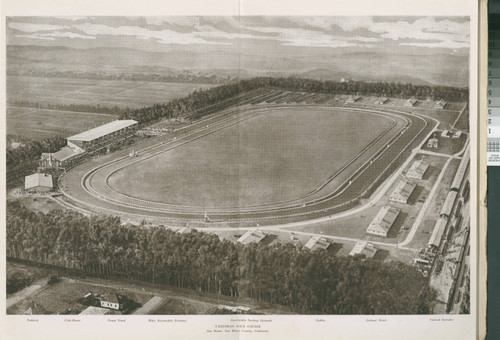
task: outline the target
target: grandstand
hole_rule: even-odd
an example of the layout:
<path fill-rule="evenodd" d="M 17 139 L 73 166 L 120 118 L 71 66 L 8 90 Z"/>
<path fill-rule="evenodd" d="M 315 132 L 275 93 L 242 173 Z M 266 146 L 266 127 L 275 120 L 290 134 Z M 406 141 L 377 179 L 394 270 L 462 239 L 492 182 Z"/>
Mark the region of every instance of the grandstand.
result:
<path fill-rule="evenodd" d="M 368 227 L 366 232 L 373 235 L 387 237 L 388 232 L 389 232 L 393 225 L 400 212 L 400 209 L 394 207 L 388 206 L 384 206 L 375 217 L 372 221 Z"/>
<path fill-rule="evenodd" d="M 114 121 L 72 136 L 67 138 L 68 146 L 73 147 L 77 147 L 86 150 L 103 142 L 110 139 L 110 138 L 125 134 L 127 132 L 135 126 L 138 122 L 134 120 L 116 120 Z"/>
<path fill-rule="evenodd" d="M 426 163 L 422 160 L 416 160 L 412 165 L 406 174 L 406 177 L 416 179 L 422 179 L 430 165 Z"/>
<path fill-rule="evenodd" d="M 416 185 L 410 182 L 402 180 L 403 181 L 400 181 L 398 185 L 390 196 L 389 199 L 391 201 L 405 204 L 407 203 L 409 198 L 413 192 L 416 186 Z"/>

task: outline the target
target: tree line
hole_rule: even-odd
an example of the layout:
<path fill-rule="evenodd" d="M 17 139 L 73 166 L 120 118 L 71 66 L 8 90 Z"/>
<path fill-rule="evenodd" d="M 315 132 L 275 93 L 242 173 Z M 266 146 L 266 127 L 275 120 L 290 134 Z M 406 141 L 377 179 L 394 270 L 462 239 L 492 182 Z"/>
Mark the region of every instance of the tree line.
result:
<path fill-rule="evenodd" d="M 121 117 L 127 119 L 134 119 L 144 123 L 152 122 L 164 118 L 169 118 L 187 115 L 208 106 L 254 90 L 263 88 L 316 93 L 352 95 L 357 94 L 361 95 L 382 96 L 397 98 L 408 98 L 413 97 L 424 100 L 430 98 L 434 100 L 457 101 L 463 102 L 468 100 L 468 89 L 445 86 L 414 85 L 410 83 L 391 83 L 356 81 L 345 82 L 327 81 L 295 78 L 291 77 L 285 78 L 260 77 L 237 81 L 232 83 L 204 90 L 198 90 L 182 98 L 174 99 L 164 104 L 156 104 L 150 107 L 132 110 L 123 113 Z"/>
<path fill-rule="evenodd" d="M 419 314 L 430 313 L 435 294 L 424 277 L 413 267 L 400 262 L 385 263 L 371 259 L 363 260 L 359 257 L 333 256 L 327 252 L 310 252 L 290 244 L 271 246 L 253 244 L 243 245 L 221 240 L 215 235 L 193 231 L 181 234 L 162 227 L 122 226 L 119 218 L 107 216 L 86 217 L 76 212 L 56 210 L 46 214 L 32 212 L 15 201 L 7 202 L 7 257 L 14 258 L 79 270 L 95 276 L 134 279 L 169 286 L 174 286 L 239 298 L 248 298 L 291 307 L 297 312 L 305 314 Z"/>
<path fill-rule="evenodd" d="M 55 103 L 57 104 L 25 101 L 17 101 L 13 102 L 9 102 L 9 106 L 44 109 L 49 110 L 79 112 L 98 113 L 116 115 L 121 114 L 131 109 L 129 108 L 121 108 L 117 106 L 102 106 L 98 104 L 94 105 L 82 104 L 65 104 Z"/>
<path fill-rule="evenodd" d="M 128 73 L 90 72 L 42 70 L 25 70 L 21 71 L 15 70 L 8 71 L 7 76 L 25 76 L 34 77 L 57 78 L 83 79 L 104 80 L 144 81 L 149 82 L 189 83 L 200 84 L 222 84 L 228 82 L 230 78 L 228 77 L 220 77 L 215 75 L 195 74 L 189 72 L 169 74 L 161 73 L 142 72 L 140 73 Z"/>

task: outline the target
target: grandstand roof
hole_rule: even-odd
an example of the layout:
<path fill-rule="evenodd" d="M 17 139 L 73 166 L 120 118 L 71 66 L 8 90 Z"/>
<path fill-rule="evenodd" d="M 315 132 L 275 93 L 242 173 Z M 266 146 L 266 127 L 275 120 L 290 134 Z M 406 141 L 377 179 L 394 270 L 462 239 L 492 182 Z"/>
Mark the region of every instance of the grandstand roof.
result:
<path fill-rule="evenodd" d="M 407 177 L 411 178 L 422 179 L 429 166 L 430 165 L 426 163 L 421 160 L 416 160 L 412 165 L 408 171 L 406 175 Z"/>
<path fill-rule="evenodd" d="M 372 257 L 376 254 L 377 250 L 377 249 L 373 244 L 366 241 L 358 241 L 349 254 L 351 256 L 357 255 L 360 254 L 365 255 L 367 258 Z"/>
<path fill-rule="evenodd" d="M 400 209 L 394 207 L 388 206 L 383 206 L 379 212 L 372 221 L 367 229 L 367 233 L 379 235 L 381 234 L 386 235 L 391 228 L 394 222 L 399 215 Z"/>
<path fill-rule="evenodd" d="M 36 173 L 25 177 L 25 190 L 27 190 L 38 187 L 52 188 L 53 187 L 53 183 L 52 176 L 49 174 L 40 173 Z"/>
<path fill-rule="evenodd" d="M 258 243 L 262 241 L 267 235 L 268 234 L 266 234 L 260 230 L 256 229 L 257 230 L 250 230 L 248 231 L 237 240 L 237 242 L 244 244 L 249 244 L 253 242 Z"/>
<path fill-rule="evenodd" d="M 416 186 L 416 185 L 410 182 L 401 180 L 395 189 L 393 193 L 391 194 L 389 199 L 393 201 L 403 201 L 405 204 L 413 192 Z"/>
<path fill-rule="evenodd" d="M 66 139 L 70 140 L 87 141 L 91 141 L 96 139 L 107 135 L 120 130 L 134 125 L 138 123 L 137 121 L 133 120 L 116 120 L 111 122 L 92 129 L 86 131 L 69 137 Z"/>
<path fill-rule="evenodd" d="M 321 250 L 326 250 L 331 244 L 331 242 L 327 239 L 323 237 L 316 236 L 312 236 L 309 240 L 304 246 L 312 251 Z"/>

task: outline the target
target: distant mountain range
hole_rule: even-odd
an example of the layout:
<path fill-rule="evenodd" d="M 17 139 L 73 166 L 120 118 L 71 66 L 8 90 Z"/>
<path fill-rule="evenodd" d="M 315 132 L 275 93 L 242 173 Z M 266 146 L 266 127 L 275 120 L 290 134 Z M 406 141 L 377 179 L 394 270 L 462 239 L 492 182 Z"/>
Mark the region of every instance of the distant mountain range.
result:
<path fill-rule="evenodd" d="M 409 82 L 420 85 L 443 85 L 463 87 L 468 86 L 468 56 L 463 53 L 450 54 L 449 50 L 433 49 L 425 49 L 410 47 L 404 49 L 404 53 L 392 54 L 390 50 L 350 48 L 334 49 L 314 49 L 314 53 L 304 48 L 289 46 L 267 50 L 261 46 L 241 46 L 237 49 L 221 46 L 184 46 L 168 47 L 163 50 L 149 51 L 124 48 L 95 48 L 81 49 L 62 47 L 10 45 L 7 49 L 7 72 L 22 73 L 27 70 L 84 72 L 127 73 L 173 74 L 186 73 L 233 78 L 237 77 L 246 78 L 257 76 L 289 76 L 325 80 L 351 80 Z"/>

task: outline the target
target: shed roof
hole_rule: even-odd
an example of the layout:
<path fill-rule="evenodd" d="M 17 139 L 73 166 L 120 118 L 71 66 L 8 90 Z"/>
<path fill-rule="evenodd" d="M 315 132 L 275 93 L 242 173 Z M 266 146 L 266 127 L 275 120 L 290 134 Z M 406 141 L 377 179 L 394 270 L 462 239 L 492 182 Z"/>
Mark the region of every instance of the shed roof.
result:
<path fill-rule="evenodd" d="M 248 231 L 237 240 L 237 242 L 244 244 L 248 244 L 253 242 L 258 243 L 262 241 L 262 240 L 268 235 L 263 232 L 260 230 L 256 229 L 254 230 L 250 230 Z"/>
<path fill-rule="evenodd" d="M 366 241 L 358 241 L 349 254 L 351 256 L 362 254 L 366 256 L 367 258 L 372 257 L 376 254 L 377 250 L 378 250 L 373 244 Z"/>
<path fill-rule="evenodd" d="M 25 190 L 28 190 L 37 187 L 42 187 L 51 188 L 53 187 L 53 183 L 52 176 L 49 174 L 40 173 L 36 173 L 25 177 Z"/>
<path fill-rule="evenodd" d="M 65 146 L 58 151 L 52 154 L 52 157 L 57 160 L 62 162 L 63 161 L 67 160 L 81 153 L 82 152 L 77 152 L 77 151 L 67 146 Z"/>
<path fill-rule="evenodd" d="M 331 244 L 330 240 L 326 239 L 327 238 L 316 236 L 312 236 L 309 240 L 304 246 L 312 251 L 321 250 L 326 250 Z"/>
<path fill-rule="evenodd" d="M 372 221 L 368 227 L 367 232 L 369 233 L 373 231 L 382 233 L 387 234 L 396 219 L 399 215 L 400 209 L 394 207 L 388 206 L 383 206 L 379 212 Z"/>

